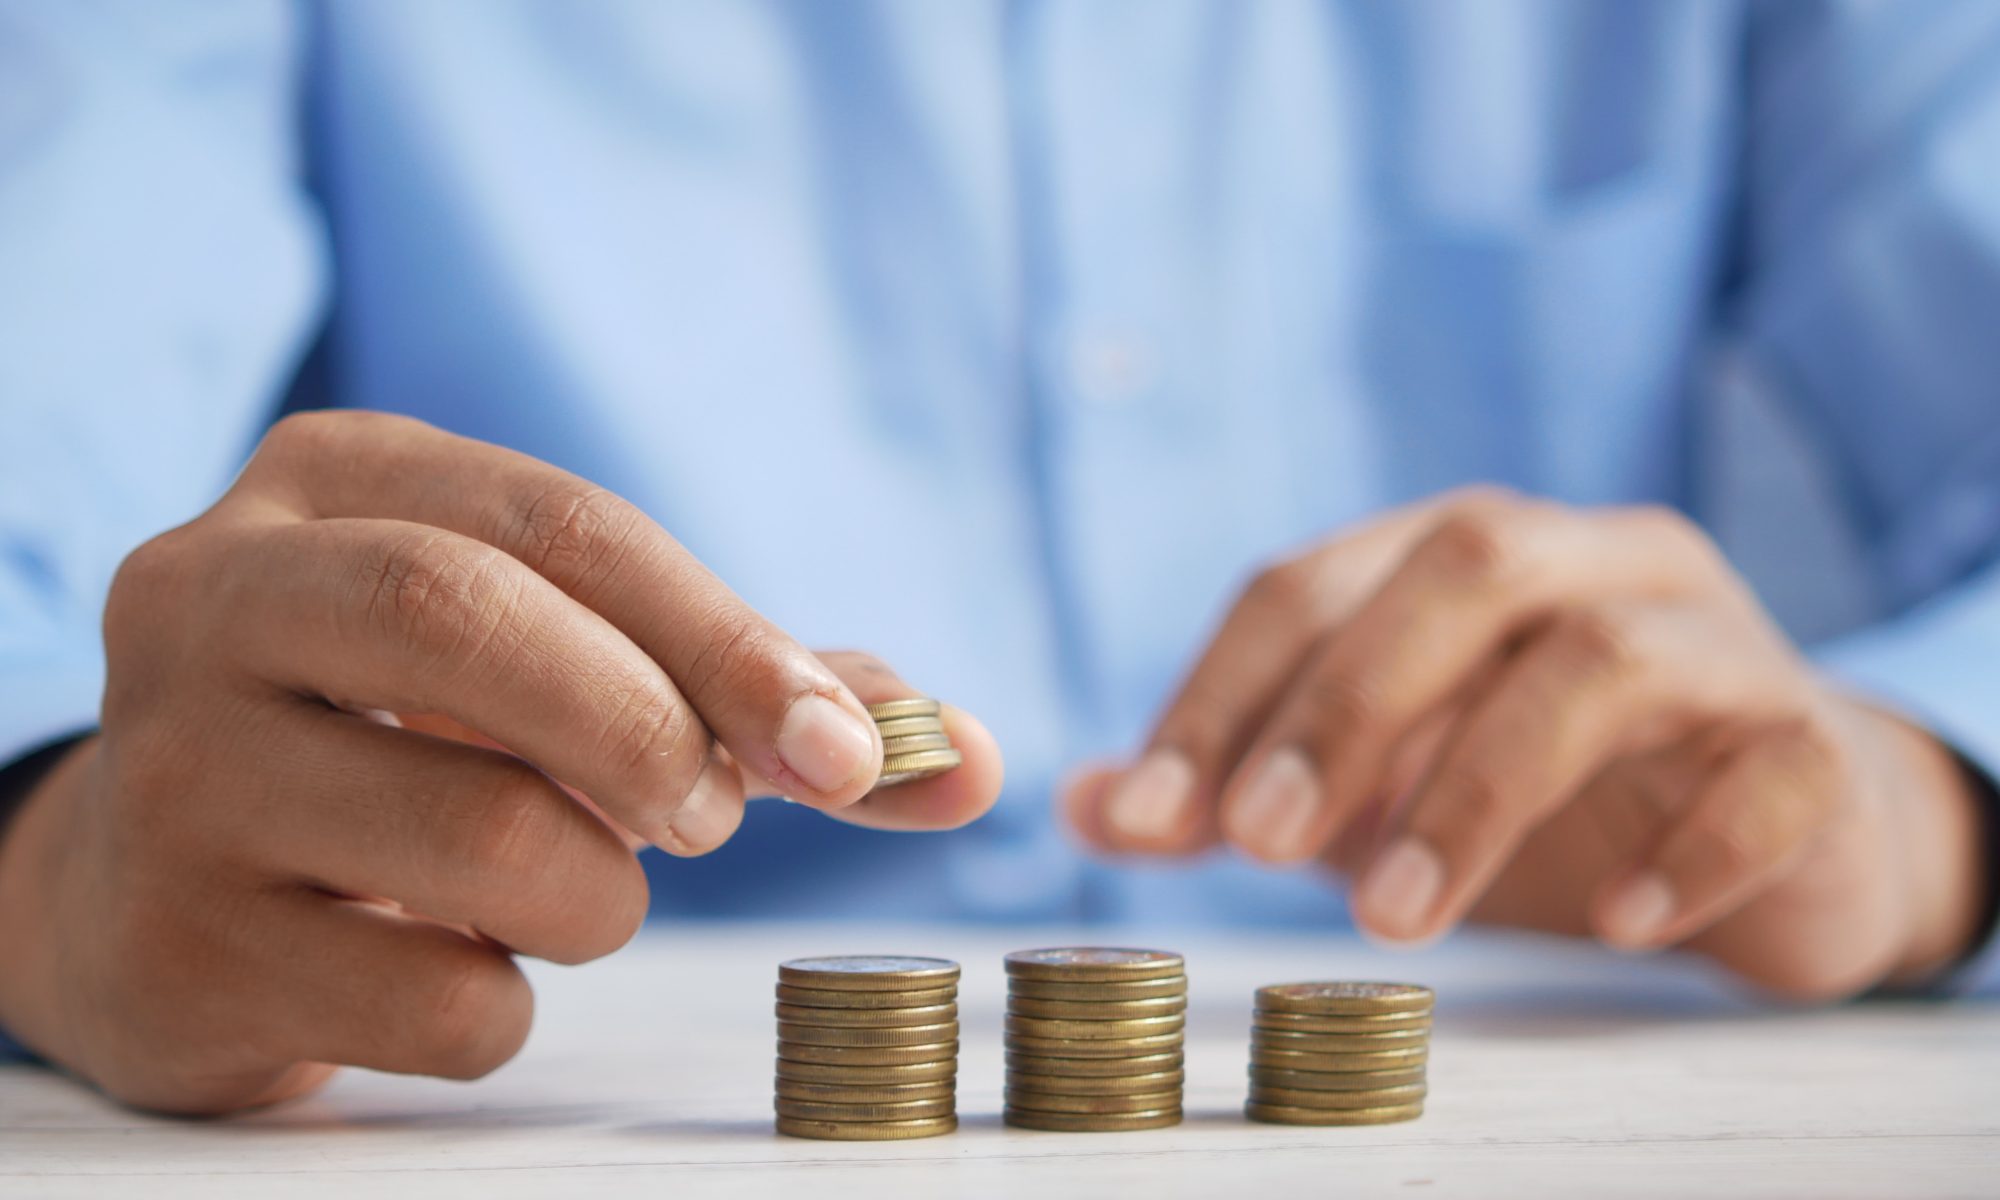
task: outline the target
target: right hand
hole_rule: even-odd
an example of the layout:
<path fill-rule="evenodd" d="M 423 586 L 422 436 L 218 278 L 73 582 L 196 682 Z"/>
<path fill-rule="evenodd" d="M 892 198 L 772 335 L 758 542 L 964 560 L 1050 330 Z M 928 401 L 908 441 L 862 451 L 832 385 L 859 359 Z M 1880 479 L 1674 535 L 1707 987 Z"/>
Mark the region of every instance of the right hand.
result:
<path fill-rule="evenodd" d="M 947 775 L 870 796 L 882 748 L 862 702 L 911 694 L 886 668 L 860 655 L 817 657 L 757 615 L 641 512 L 599 488 L 525 456 L 380 413 L 321 412 L 283 420 L 213 510 L 135 550 L 115 579 L 104 620 L 108 675 L 101 729 L 39 783 L 0 843 L 0 1027 L 125 1102 L 172 1111 L 220 1112 L 310 1092 L 342 1064 L 466 1079 L 513 1056 L 527 1034 L 533 999 L 511 953 L 576 964 L 617 950 L 644 919 L 649 895 L 632 847 L 649 842 L 677 854 L 703 854 L 735 832 L 746 794 L 774 793 L 882 829 L 952 828 L 978 817 L 999 793 L 1000 761 L 992 739 L 966 713 L 946 711 L 964 766 Z"/>

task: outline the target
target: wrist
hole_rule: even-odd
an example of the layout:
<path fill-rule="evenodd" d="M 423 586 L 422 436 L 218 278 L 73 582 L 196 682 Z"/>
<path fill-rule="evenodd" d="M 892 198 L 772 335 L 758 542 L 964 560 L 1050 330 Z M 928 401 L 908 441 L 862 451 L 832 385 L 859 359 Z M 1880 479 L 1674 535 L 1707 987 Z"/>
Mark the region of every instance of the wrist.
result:
<path fill-rule="evenodd" d="M 77 791 L 96 756 L 98 738 L 90 736 L 64 743 L 24 791 L 15 795 L 6 825 L 0 828 L 0 965 L 0 1027 L 29 1050 L 58 1061 L 64 1060 L 56 1015 L 63 1010 L 55 991 L 51 932 L 56 926 L 54 905 L 55 877 L 64 860 L 64 847 L 72 842 L 60 830 L 76 808 L 64 799 Z"/>

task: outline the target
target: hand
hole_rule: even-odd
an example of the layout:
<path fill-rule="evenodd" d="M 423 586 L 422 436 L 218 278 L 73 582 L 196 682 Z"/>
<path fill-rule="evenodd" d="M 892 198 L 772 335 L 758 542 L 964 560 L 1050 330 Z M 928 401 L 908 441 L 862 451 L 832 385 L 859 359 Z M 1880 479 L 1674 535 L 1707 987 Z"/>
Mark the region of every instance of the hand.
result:
<path fill-rule="evenodd" d="M 0 848 L 0 1022 L 35 1049 L 132 1104 L 206 1113 L 283 1099 L 317 1087 L 338 1063 L 467 1079 L 513 1056 L 527 1033 L 533 1001 L 512 952 L 573 964 L 613 952 L 640 926 L 649 896 L 631 847 L 646 841 L 683 856 L 712 850 L 736 830 L 746 793 L 780 793 L 853 822 L 890 829 L 950 828 L 978 817 L 998 794 L 1001 764 L 992 739 L 964 712 L 945 716 L 966 764 L 951 774 L 870 796 L 882 749 L 862 703 L 911 694 L 888 669 L 860 655 L 815 657 L 748 608 L 661 529 L 629 505 L 543 463 L 404 419 L 365 413 L 312 413 L 282 421 L 213 510 L 137 550 L 118 572 L 104 622 L 109 675 L 101 731 L 41 781 Z"/>
<path fill-rule="evenodd" d="M 1399 942 L 1432 939 L 1467 918 L 1580 934 L 1635 949 L 1683 943 L 1767 988 L 1810 998 L 1847 994 L 1884 978 L 1917 978 L 1944 965 L 1973 934 L 1981 869 L 1966 783 L 1945 751 L 1916 729 L 1833 691 L 1804 663 L 1697 527 L 1664 509 L 1580 510 L 1483 491 L 1456 494 L 1382 518 L 1268 570 L 1248 588 L 1166 712 L 1136 766 L 1085 773 L 1064 798 L 1072 824 L 1095 847 L 1128 853 L 1191 854 L 1223 841 L 1273 866 L 1317 861 L 1358 878 L 1352 905 L 1363 928 Z"/>

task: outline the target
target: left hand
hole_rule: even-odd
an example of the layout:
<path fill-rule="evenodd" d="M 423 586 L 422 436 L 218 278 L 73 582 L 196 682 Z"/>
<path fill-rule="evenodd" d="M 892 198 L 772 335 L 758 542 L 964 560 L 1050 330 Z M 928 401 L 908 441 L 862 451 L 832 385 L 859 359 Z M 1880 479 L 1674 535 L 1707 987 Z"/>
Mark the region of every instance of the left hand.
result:
<path fill-rule="evenodd" d="M 1941 968 L 1972 935 L 1980 869 L 1966 784 L 1944 748 L 1904 722 L 1835 693 L 1804 662 L 1706 537 L 1682 516 L 1659 508 L 1580 509 L 1476 490 L 1394 512 L 1265 571 L 1246 590 L 1130 769 L 1091 771 L 1072 784 L 1065 801 L 1073 825 L 1099 849 L 1185 855 L 1224 841 L 1270 865 L 1320 862 L 1355 877 L 1354 911 L 1363 928 L 1396 941 L 1427 941 L 1470 919 L 1596 936 L 1629 949 L 1685 943 L 1753 982 L 1788 994 L 1824 998 Z"/>

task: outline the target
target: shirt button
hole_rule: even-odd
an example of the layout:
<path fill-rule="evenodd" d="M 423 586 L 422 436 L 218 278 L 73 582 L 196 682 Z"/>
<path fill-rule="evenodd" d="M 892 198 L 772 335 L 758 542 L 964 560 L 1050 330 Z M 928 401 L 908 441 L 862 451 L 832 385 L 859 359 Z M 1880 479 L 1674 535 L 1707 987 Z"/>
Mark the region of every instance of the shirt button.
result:
<path fill-rule="evenodd" d="M 1069 383 L 1074 394 L 1085 403 L 1103 407 L 1121 407 L 1140 397 L 1152 383 L 1152 366 L 1141 344 L 1135 339 L 1112 336 L 1079 337 L 1070 346 L 1068 358 Z"/>

